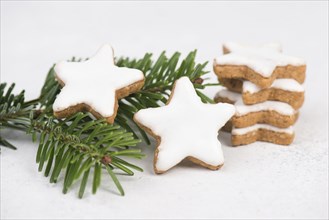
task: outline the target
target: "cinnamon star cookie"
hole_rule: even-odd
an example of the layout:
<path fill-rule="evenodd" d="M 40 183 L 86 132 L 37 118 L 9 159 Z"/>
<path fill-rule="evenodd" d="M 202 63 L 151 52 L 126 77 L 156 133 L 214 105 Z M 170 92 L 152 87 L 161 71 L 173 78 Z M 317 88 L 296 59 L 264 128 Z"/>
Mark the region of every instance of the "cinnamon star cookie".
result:
<path fill-rule="evenodd" d="M 114 62 L 113 48 L 108 44 L 104 44 L 98 51 L 95 56 L 83 62 L 74 62 L 62 61 L 56 64 L 54 68 L 55 72 L 55 76 L 59 83 L 63 86 L 53 105 L 54 115 L 59 118 L 67 117 L 79 111 L 88 111 L 98 118 L 105 118 L 108 123 L 113 123 L 118 109 L 118 99 L 128 96 L 128 95 L 141 89 L 144 84 L 144 75 L 140 70 L 123 67 L 117 67 Z"/>
<path fill-rule="evenodd" d="M 195 163 L 213 170 L 217 170 L 223 165 L 224 161 L 221 144 L 217 138 L 219 129 L 235 114 L 235 106 L 226 103 L 210 104 L 202 103 L 188 77 L 182 77 L 176 81 L 168 102 L 166 106 L 154 108 L 143 109 L 139 111 L 134 115 L 134 119 L 139 125 L 142 128 L 151 135 L 157 139 L 157 146 L 154 157 L 154 169 L 156 173 L 163 173 L 172 168 L 186 158 Z"/>

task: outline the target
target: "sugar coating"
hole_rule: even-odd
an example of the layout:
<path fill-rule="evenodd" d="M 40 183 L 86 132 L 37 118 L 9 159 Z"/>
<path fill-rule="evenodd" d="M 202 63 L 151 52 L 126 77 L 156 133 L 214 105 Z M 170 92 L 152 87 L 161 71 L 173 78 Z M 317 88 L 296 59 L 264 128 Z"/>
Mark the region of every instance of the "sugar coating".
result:
<path fill-rule="evenodd" d="M 134 117 L 138 122 L 152 130 L 152 132 L 161 138 L 161 142 L 158 148 L 159 152 L 155 166 L 157 170 L 166 171 L 174 166 L 187 157 L 190 156 L 202 161 L 207 164 L 214 166 L 218 166 L 224 164 L 224 159 L 220 143 L 217 138 L 219 129 L 224 126 L 227 121 L 234 115 L 235 109 L 233 105 L 225 103 L 211 104 L 206 104 L 202 103 L 188 77 L 183 77 L 176 81 L 175 87 L 169 104 L 163 107 L 143 109 L 137 112 Z"/>
<path fill-rule="evenodd" d="M 255 124 L 255 125 L 243 128 L 237 128 L 233 127 L 232 131 L 232 135 L 243 135 L 253 131 L 256 131 L 260 129 L 264 129 L 267 130 L 281 133 L 294 134 L 294 131 L 293 126 L 291 126 L 287 128 L 280 128 L 266 124 Z"/>
<path fill-rule="evenodd" d="M 234 104 L 236 108 L 236 116 L 242 116 L 252 112 L 269 111 L 275 111 L 281 114 L 286 115 L 294 115 L 296 112 L 296 110 L 292 108 L 289 104 L 283 102 L 275 101 L 266 101 L 264 102 L 251 105 L 246 105 L 244 104 L 242 99 L 241 94 L 230 91 L 226 89 L 223 89 L 216 94 L 217 97 L 221 97 L 230 99 L 231 101 L 235 102 Z M 226 90 L 226 92 L 223 91 Z"/>
<path fill-rule="evenodd" d="M 273 46 L 252 47 L 248 46 L 242 46 L 237 44 L 229 45 L 233 43 L 231 43 L 227 45 L 230 48 L 234 48 L 232 52 L 221 56 L 216 58 L 215 59 L 214 65 L 240 65 L 247 66 L 264 77 L 270 77 L 277 66 L 288 66 L 286 65 L 299 66 L 307 64 L 303 59 L 291 56 L 285 55 L 280 52 L 277 47 Z"/>
<path fill-rule="evenodd" d="M 245 115 L 252 112 L 269 111 L 275 111 L 281 114 L 286 115 L 294 115 L 296 112 L 289 104 L 281 102 L 275 101 L 266 101 L 264 102 L 251 105 L 245 105 L 242 100 L 243 99 L 239 99 L 235 104 L 236 110 L 236 115 L 239 116 Z"/>
<path fill-rule="evenodd" d="M 279 89 L 286 91 L 297 92 L 304 92 L 304 88 L 303 87 L 300 83 L 293 79 L 275 79 L 273 83 L 270 88 L 274 88 Z M 261 88 L 255 84 L 249 81 L 243 81 L 243 92 L 256 93 L 262 90 L 262 88 Z"/>
<path fill-rule="evenodd" d="M 54 68 L 57 78 L 61 80 L 65 85 L 56 99 L 53 105 L 53 111 L 61 111 L 70 107 L 73 106 L 84 103 L 92 107 L 93 109 L 104 117 L 109 117 L 113 115 L 116 98 L 115 91 L 144 79 L 144 75 L 140 70 L 123 67 L 119 67 L 115 66 L 114 61 L 113 48 L 108 44 L 104 44 L 93 57 L 86 61 L 82 62 L 74 62 L 62 61 L 56 64 Z"/>

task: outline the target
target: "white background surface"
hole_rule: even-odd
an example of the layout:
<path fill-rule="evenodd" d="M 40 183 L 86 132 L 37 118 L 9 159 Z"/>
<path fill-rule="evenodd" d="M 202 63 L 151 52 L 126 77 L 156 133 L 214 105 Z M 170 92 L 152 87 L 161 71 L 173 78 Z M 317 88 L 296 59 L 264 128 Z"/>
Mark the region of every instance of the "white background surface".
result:
<path fill-rule="evenodd" d="M 123 197 L 118 196 L 112 183 L 106 180 L 107 176 L 103 176 L 102 186 L 96 195 L 91 195 L 89 187 L 84 200 L 77 199 L 77 188 L 72 189 L 66 196 L 61 193 L 61 184 L 53 185 L 38 171 L 35 162 L 36 144 L 31 144 L 30 137 L 18 132 L 2 132 L 20 149 L 16 151 L 2 149 L 1 158 L 1 219 L 31 218 L 36 219 L 57 218 L 236 218 L 328 218 L 328 42 L 328 2 L 244 2 L 161 2 L 157 3 L 145 2 L 57 2 L 1 2 L 1 82 L 16 82 L 18 91 L 25 88 L 28 99 L 37 96 L 49 67 L 56 61 L 76 56 L 87 57 L 93 54 L 102 43 L 109 42 L 114 46 L 116 55 L 121 56 L 141 57 L 145 52 L 153 52 L 158 55 L 161 50 L 167 50 L 169 55 L 176 51 L 180 51 L 184 54 L 196 48 L 198 52 L 197 60 L 201 62 L 212 59 L 221 54 L 221 43 L 225 41 L 234 41 L 257 44 L 275 41 L 282 43 L 285 52 L 290 55 L 297 55 L 307 60 L 306 100 L 296 127 L 296 138 L 292 146 L 286 147 L 260 142 L 246 146 L 235 148 L 230 147 L 229 134 L 220 134 L 226 162 L 222 169 L 214 172 L 194 166 L 182 165 L 159 177 L 152 172 L 153 147 L 143 146 L 143 151 L 148 155 L 147 159 L 137 162 L 145 171 L 132 177 L 119 176 L 127 195 Z M 212 72 L 210 77 L 215 78 Z"/>

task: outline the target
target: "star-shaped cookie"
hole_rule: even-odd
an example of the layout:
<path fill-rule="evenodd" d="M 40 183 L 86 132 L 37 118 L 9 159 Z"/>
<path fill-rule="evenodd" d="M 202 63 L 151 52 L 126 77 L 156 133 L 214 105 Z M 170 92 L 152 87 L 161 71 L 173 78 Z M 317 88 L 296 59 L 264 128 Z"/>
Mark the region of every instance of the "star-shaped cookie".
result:
<path fill-rule="evenodd" d="M 113 123 L 117 112 L 118 104 L 118 99 L 128 96 L 131 93 L 138 91 L 144 84 L 144 75 L 140 70 L 123 67 L 117 67 L 114 62 L 113 48 L 108 44 L 104 44 L 93 57 L 86 61 L 82 62 L 74 62 L 62 61 L 56 64 L 54 68 L 56 78 L 63 87 L 59 95 L 57 96 L 53 106 L 54 115 L 59 118 L 67 117 L 79 111 L 88 111 L 98 118 L 105 118 L 108 123 Z"/>
<path fill-rule="evenodd" d="M 186 158 L 195 163 L 213 170 L 217 170 L 223 165 L 224 161 L 221 145 L 217 138 L 219 129 L 235 114 L 235 108 L 233 105 L 224 103 L 212 104 L 206 104 L 202 103 L 188 77 L 183 77 L 176 81 L 172 92 L 166 106 L 155 108 L 151 108 L 140 110 L 134 115 L 134 119 L 138 124 L 142 128 L 151 135 L 155 137 L 158 145 L 155 151 L 154 160 L 154 169 L 156 173 L 163 173 L 172 168 Z"/>
<path fill-rule="evenodd" d="M 244 79 L 252 82 L 261 88 L 269 88 L 276 78 L 289 78 L 294 79 L 300 83 L 303 83 L 305 79 L 306 63 L 303 59 L 283 54 L 279 45 L 275 44 L 271 44 L 255 47 L 242 45 L 230 42 L 223 45 L 223 49 L 224 55 L 223 55 L 214 59 L 214 71 L 217 75 L 219 80 L 232 79 Z"/>

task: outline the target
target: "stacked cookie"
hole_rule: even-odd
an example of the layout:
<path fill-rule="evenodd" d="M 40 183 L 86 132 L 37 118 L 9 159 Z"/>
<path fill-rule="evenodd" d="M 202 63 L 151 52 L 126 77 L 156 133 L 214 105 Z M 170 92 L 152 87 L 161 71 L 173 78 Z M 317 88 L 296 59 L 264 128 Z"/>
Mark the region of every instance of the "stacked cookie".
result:
<path fill-rule="evenodd" d="M 304 90 L 302 84 L 305 79 L 306 64 L 304 60 L 295 57 L 284 55 L 279 44 L 270 44 L 259 47 L 253 47 L 232 43 L 226 43 L 223 47 L 223 51 L 224 55 L 215 59 L 214 64 L 214 70 L 220 82 L 226 88 L 216 93 L 215 102 L 223 102 L 235 104 L 236 109 L 236 114 L 224 128 L 227 131 L 232 131 L 232 145 L 242 145 L 252 143 L 256 141 L 265 141 L 285 145 L 289 145 L 294 140 L 294 131 L 293 126 L 298 117 L 298 111 L 304 101 Z"/>

